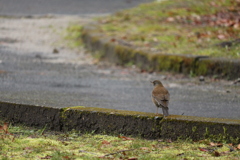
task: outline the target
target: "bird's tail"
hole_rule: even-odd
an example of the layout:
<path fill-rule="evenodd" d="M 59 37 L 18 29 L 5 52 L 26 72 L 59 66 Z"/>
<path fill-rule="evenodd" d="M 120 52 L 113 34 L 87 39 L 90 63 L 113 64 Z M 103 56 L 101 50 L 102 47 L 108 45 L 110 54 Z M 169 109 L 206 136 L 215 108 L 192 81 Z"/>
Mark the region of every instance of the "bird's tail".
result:
<path fill-rule="evenodd" d="M 169 116 L 168 109 L 168 107 L 162 107 L 163 115 L 165 116 Z"/>

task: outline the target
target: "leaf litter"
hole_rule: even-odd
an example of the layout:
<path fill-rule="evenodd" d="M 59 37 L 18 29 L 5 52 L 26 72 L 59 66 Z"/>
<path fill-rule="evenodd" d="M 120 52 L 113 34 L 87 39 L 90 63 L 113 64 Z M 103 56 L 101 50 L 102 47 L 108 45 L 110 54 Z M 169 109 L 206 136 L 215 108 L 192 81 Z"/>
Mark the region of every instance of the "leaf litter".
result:
<path fill-rule="evenodd" d="M 168 1 L 155 2 L 144 4 L 134 8 L 118 12 L 116 14 L 100 18 L 98 22 L 101 28 L 100 31 L 109 36 L 112 37 L 112 43 L 123 43 L 140 50 L 146 51 L 150 51 L 157 54 L 186 54 L 205 55 L 217 57 L 240 58 L 240 19 L 239 21 L 240 13 L 240 0 L 201 0 L 203 1 L 195 0 L 174 0 Z"/>
<path fill-rule="evenodd" d="M 216 157 L 219 159 L 240 159 L 240 144 L 230 144 L 217 142 L 213 142 L 209 140 L 204 140 L 195 142 L 191 141 L 184 141 L 180 140 L 176 141 L 159 139 L 160 140 L 148 140 L 140 138 L 134 138 L 121 135 L 115 136 L 86 133 L 82 133 L 74 131 L 65 133 L 49 131 L 42 133 L 45 128 L 41 129 L 32 128 L 21 126 L 17 126 L 9 125 L 9 123 L 3 123 L 0 127 L 0 143 L 1 151 L 0 159 L 62 159 L 66 160 L 75 159 L 122 159 L 133 160 L 142 159 L 146 160 L 159 159 L 186 159 L 199 158 L 203 157 L 209 159 L 215 159 Z"/>

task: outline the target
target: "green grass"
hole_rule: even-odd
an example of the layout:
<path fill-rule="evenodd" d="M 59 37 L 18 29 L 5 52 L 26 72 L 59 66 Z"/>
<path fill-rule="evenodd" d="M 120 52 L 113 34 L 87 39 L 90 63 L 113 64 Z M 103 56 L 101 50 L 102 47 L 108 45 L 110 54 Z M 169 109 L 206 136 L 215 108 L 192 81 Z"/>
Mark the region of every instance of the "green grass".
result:
<path fill-rule="evenodd" d="M 21 160 L 28 159 L 48 159 L 57 160 L 61 159 L 65 160 L 76 159 L 90 160 L 101 159 L 112 159 L 116 160 L 121 159 L 141 159 L 145 160 L 164 159 L 236 159 L 240 159 L 240 145 L 236 144 L 216 143 L 206 140 L 195 142 L 190 140 L 186 141 L 181 140 L 173 142 L 170 140 L 162 141 L 164 140 L 149 140 L 138 138 L 133 138 L 122 136 L 123 135 L 115 136 L 103 135 L 87 133 L 82 133 L 74 131 L 65 133 L 49 131 L 44 133 L 42 129 L 31 128 L 23 126 L 15 126 L 9 125 L 7 134 L 2 130 L 0 130 L 0 160 L 7 160 L 12 159 L 16 160 L 21 159 Z M 234 149 L 230 152 L 230 148 Z M 236 149 L 238 145 L 239 149 Z"/>
<path fill-rule="evenodd" d="M 183 54 L 206 55 L 216 57 L 240 58 L 240 43 L 232 43 L 232 47 L 222 46 L 218 45 L 223 42 L 232 41 L 240 37 L 240 26 L 236 25 L 234 26 L 226 26 L 229 22 L 220 23 L 216 20 L 216 24 L 212 25 L 204 18 L 212 19 L 210 18 L 218 13 L 223 15 L 230 14 L 228 15 L 235 14 L 236 10 L 240 8 L 236 1 L 230 0 L 204 0 L 200 1 L 196 0 L 167 0 L 160 2 L 155 2 L 141 5 L 135 8 L 122 11 L 110 16 L 98 19 L 102 32 L 116 39 L 121 39 L 126 41 L 139 49 L 147 51 L 153 51 L 157 53 Z"/>
<path fill-rule="evenodd" d="M 77 24 L 69 24 L 65 31 L 64 35 L 63 36 L 66 41 L 68 46 L 71 48 L 75 48 L 81 46 L 82 46 L 82 42 L 81 38 L 82 32 L 82 26 Z"/>

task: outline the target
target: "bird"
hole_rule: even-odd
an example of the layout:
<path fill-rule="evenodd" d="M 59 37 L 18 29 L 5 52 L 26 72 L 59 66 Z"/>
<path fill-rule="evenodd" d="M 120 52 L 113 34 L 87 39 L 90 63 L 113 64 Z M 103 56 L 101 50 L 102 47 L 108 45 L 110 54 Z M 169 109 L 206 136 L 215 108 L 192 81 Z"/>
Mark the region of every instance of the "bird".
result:
<path fill-rule="evenodd" d="M 156 115 L 157 113 L 158 115 L 158 108 L 162 108 L 163 114 L 165 116 L 169 116 L 168 107 L 169 102 L 170 98 L 170 95 L 168 91 L 159 80 L 155 80 L 150 82 L 154 85 L 154 87 L 152 91 L 152 100 L 155 105 L 156 105 L 157 109 Z"/>

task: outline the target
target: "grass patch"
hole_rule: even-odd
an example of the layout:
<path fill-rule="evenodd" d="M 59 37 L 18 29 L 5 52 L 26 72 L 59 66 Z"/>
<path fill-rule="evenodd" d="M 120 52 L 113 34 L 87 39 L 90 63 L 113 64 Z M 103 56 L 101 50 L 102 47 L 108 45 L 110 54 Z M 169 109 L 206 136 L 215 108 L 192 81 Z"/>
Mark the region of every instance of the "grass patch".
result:
<path fill-rule="evenodd" d="M 0 127 L 0 159 L 42 159 L 84 159 L 88 160 L 95 159 L 142 159 L 146 160 L 159 159 L 230 159 L 240 159 L 240 145 L 236 144 L 215 143 L 208 140 L 206 140 L 195 142 L 189 140 L 184 142 L 180 140 L 173 142 L 170 140 L 149 140 L 138 138 L 127 137 L 122 135 L 114 136 L 75 132 L 75 131 L 66 133 L 54 132 L 43 132 L 43 129 L 30 128 L 23 126 L 14 126 L 5 124 Z"/>
<path fill-rule="evenodd" d="M 81 46 L 83 45 L 81 44 L 83 44 L 81 39 L 82 31 L 82 26 L 78 24 L 69 24 L 65 31 L 64 38 L 66 40 L 67 44 L 70 48 L 75 48 Z"/>
<path fill-rule="evenodd" d="M 240 22 L 238 21 L 240 14 L 240 2 L 232 0 L 204 0 L 200 1 L 196 0 L 167 0 L 163 1 L 139 5 L 138 7 L 132 9 L 124 10 L 113 15 L 101 18 L 98 19 L 102 32 L 116 39 L 121 39 L 142 50 L 149 51 L 153 51 L 157 53 L 183 54 L 206 55 L 216 57 L 240 58 Z"/>

